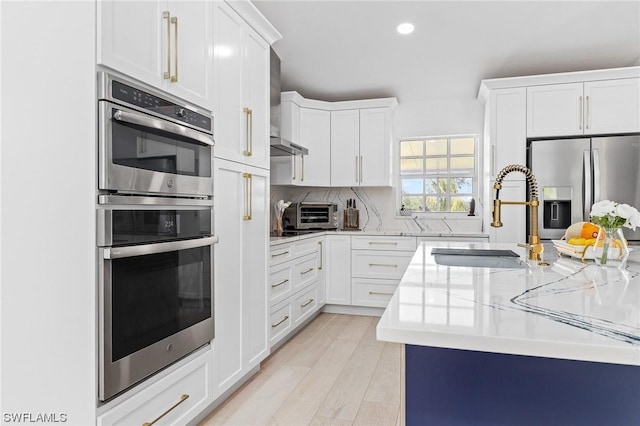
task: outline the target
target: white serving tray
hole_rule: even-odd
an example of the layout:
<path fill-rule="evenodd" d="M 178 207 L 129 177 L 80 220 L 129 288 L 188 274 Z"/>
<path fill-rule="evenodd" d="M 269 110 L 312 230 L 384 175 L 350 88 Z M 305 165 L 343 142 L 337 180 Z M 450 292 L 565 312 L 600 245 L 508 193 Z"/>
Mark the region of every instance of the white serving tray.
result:
<path fill-rule="evenodd" d="M 565 240 L 552 240 L 552 242 L 559 253 L 565 255 L 579 259 L 593 259 L 602 255 L 603 249 L 602 247 L 575 245 L 570 244 Z M 619 248 L 609 248 L 608 253 L 608 257 L 615 260 L 620 254 Z M 628 251 L 632 250 L 629 246 Z"/>

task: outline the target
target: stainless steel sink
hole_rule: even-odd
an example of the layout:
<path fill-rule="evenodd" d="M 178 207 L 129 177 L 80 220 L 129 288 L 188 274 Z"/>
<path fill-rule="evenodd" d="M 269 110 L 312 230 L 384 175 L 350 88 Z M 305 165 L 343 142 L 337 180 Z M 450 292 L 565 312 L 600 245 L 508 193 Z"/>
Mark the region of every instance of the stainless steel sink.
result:
<path fill-rule="evenodd" d="M 434 248 L 431 253 L 434 257 L 436 264 L 448 266 L 491 268 L 510 268 L 515 269 L 526 268 L 527 265 L 519 258 L 517 254 L 510 250 L 474 249 L 462 249 Z"/>

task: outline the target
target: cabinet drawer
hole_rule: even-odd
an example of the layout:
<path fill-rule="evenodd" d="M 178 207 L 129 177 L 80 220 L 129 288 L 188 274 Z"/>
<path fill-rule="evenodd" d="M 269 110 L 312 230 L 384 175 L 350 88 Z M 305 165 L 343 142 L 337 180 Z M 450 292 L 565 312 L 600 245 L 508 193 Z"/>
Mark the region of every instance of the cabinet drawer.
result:
<path fill-rule="evenodd" d="M 209 404 L 213 401 L 212 364 L 212 358 L 211 349 L 207 351 L 184 366 L 105 412 L 97 418 L 97 426 L 116 425 L 125 425 L 151 423 L 163 414 L 167 412 L 162 418 L 161 425 L 187 424 Z"/>
<path fill-rule="evenodd" d="M 269 260 L 271 266 L 281 263 L 293 258 L 293 244 L 278 244 L 280 245 L 271 246 L 270 251 L 270 255 Z"/>
<path fill-rule="evenodd" d="M 270 326 L 269 324 L 270 332 L 270 346 L 272 346 L 287 335 L 293 329 L 293 322 L 292 307 L 291 303 L 288 302 L 278 306 L 271 312 L 270 319 Z"/>
<path fill-rule="evenodd" d="M 408 251 L 415 252 L 416 248 L 416 237 L 388 236 L 353 236 L 351 241 L 352 249 L 363 250 L 373 250 L 396 251 Z"/>
<path fill-rule="evenodd" d="M 294 284 L 293 279 L 293 269 L 290 263 L 277 265 L 271 268 L 269 279 L 269 301 L 271 305 L 275 305 L 288 297 L 292 293 Z"/>
<path fill-rule="evenodd" d="M 298 325 L 312 315 L 318 308 L 318 292 L 317 283 L 310 288 L 300 293 L 292 302 L 294 314 L 294 326 Z"/>
<path fill-rule="evenodd" d="M 292 267 L 293 289 L 294 292 L 307 286 L 312 282 L 317 280 L 319 275 L 318 264 L 318 258 L 315 253 L 306 256 L 301 259 L 296 261 Z"/>
<path fill-rule="evenodd" d="M 320 247 L 319 242 L 324 238 L 309 238 L 294 242 L 292 245 L 292 256 L 295 257 L 306 255 L 312 253 L 317 253 Z"/>
<path fill-rule="evenodd" d="M 401 279 L 414 253 L 406 252 L 382 251 L 352 250 L 352 277 L 373 278 Z"/>
<path fill-rule="evenodd" d="M 353 278 L 352 281 L 352 304 L 356 306 L 381 307 L 386 308 L 399 283 L 399 280 L 377 279 Z"/>

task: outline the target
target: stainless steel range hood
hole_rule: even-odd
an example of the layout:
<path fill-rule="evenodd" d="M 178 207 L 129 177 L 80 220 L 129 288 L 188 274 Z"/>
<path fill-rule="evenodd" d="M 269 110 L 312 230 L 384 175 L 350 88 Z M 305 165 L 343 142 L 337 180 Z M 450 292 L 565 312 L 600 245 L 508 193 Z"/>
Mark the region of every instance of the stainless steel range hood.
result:
<path fill-rule="evenodd" d="M 272 156 L 280 156 L 303 155 L 308 155 L 308 149 L 298 145 L 292 142 L 277 136 L 271 136 L 271 141 L 270 139 L 271 147 L 270 152 Z"/>
<path fill-rule="evenodd" d="M 270 150 L 271 156 L 308 155 L 308 149 L 294 143 L 286 139 L 280 137 L 280 94 L 281 90 L 280 77 L 280 59 L 272 48 L 270 54 L 270 117 L 271 129 Z"/>

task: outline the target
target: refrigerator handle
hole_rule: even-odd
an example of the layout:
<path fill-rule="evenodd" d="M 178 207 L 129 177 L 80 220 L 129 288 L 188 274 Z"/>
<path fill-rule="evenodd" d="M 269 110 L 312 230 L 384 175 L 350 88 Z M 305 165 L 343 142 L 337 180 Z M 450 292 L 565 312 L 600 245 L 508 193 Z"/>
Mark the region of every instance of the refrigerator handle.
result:
<path fill-rule="evenodd" d="M 600 170 L 599 149 L 592 149 L 593 161 L 593 198 L 592 202 L 600 201 L 601 197 L 600 191 L 601 187 L 600 182 L 601 175 Z"/>
<path fill-rule="evenodd" d="M 583 215 L 583 221 L 590 221 L 590 209 L 593 201 L 591 197 L 592 191 L 591 186 L 592 182 L 591 175 L 591 167 L 590 154 L 588 149 L 583 152 L 583 195 L 582 199 Z"/>

